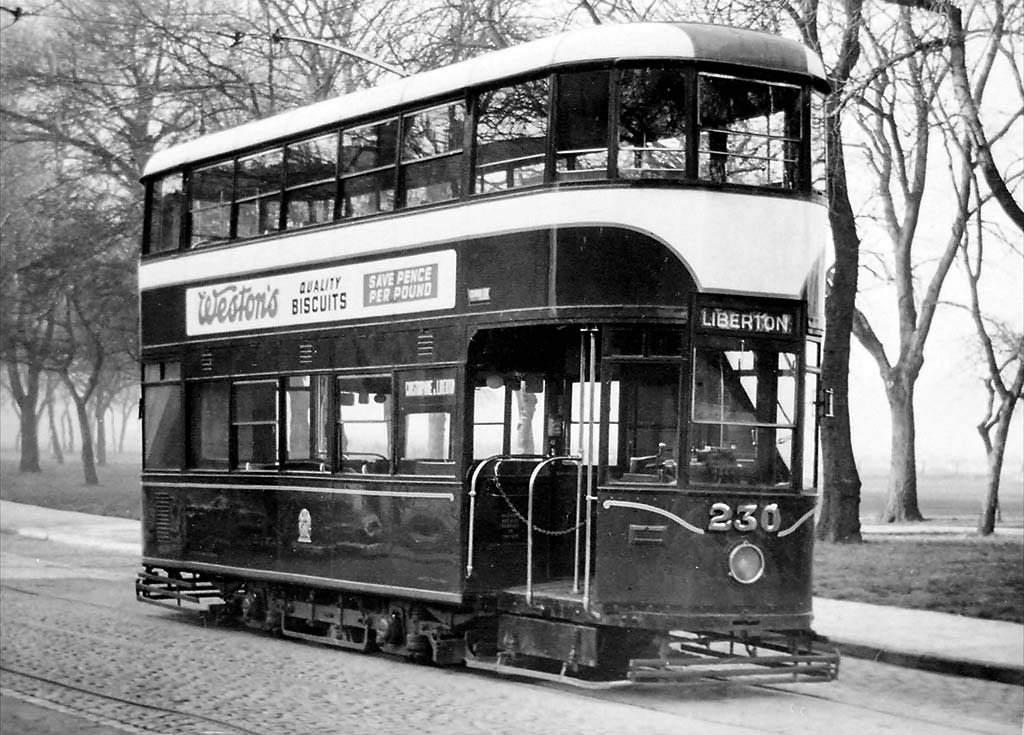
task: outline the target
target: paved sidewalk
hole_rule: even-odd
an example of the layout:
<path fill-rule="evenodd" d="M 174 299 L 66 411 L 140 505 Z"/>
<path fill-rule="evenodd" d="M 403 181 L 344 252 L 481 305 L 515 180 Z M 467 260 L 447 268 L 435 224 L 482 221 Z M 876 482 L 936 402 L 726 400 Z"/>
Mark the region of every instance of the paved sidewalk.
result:
<path fill-rule="evenodd" d="M 988 679 L 1024 686 L 1024 626 L 1013 623 L 983 620 L 948 614 L 821 598 L 814 598 L 814 629 L 819 636 L 834 644 L 847 655 L 940 672 Z M 0 501 L 0 531 L 69 544 L 99 548 L 140 556 L 141 530 L 139 521 L 104 517 Z"/>

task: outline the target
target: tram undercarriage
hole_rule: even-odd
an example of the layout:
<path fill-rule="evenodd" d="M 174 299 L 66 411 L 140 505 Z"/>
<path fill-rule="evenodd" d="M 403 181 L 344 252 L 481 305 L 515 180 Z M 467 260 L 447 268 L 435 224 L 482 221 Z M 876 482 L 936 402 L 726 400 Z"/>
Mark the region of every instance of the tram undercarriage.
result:
<path fill-rule="evenodd" d="M 542 616 L 567 595 L 553 584 L 533 595 L 532 616 L 502 609 L 512 599 L 522 608 L 524 590 L 508 590 L 499 597 L 481 601 L 471 610 L 370 595 L 249 581 L 224 580 L 195 573 L 146 567 L 135 584 L 138 601 L 178 610 L 191 610 L 218 621 L 234 621 L 252 629 L 298 640 L 361 652 L 380 652 L 438 666 L 459 666 L 506 675 L 554 681 L 584 688 L 611 688 L 627 686 L 679 684 L 703 680 L 743 679 L 748 680 L 831 681 L 838 676 L 839 655 L 816 644 L 809 630 L 753 636 L 743 633 L 663 631 L 590 624 Z"/>

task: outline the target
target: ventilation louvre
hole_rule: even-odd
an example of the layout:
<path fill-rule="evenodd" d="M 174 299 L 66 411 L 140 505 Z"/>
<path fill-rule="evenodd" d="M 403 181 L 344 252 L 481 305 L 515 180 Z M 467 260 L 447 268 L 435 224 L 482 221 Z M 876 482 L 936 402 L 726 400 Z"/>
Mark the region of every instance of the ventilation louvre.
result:
<path fill-rule="evenodd" d="M 171 517 L 172 511 L 172 501 L 171 496 L 165 493 L 157 493 L 154 495 L 155 517 L 155 523 L 156 539 L 158 543 L 169 543 L 173 541 L 173 530 Z"/>
<path fill-rule="evenodd" d="M 417 358 L 424 360 L 429 360 L 434 358 L 435 352 L 435 340 L 433 332 L 428 331 L 424 331 L 417 334 L 416 347 Z"/>

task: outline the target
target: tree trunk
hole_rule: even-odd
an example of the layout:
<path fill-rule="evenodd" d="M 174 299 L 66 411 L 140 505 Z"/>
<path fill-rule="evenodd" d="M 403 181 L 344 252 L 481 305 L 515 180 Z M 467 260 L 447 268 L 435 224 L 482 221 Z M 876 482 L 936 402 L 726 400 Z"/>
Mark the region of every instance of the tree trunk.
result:
<path fill-rule="evenodd" d="M 916 463 L 916 432 L 914 410 L 914 379 L 900 371 L 893 370 L 886 380 L 886 392 L 890 407 L 892 434 L 887 504 L 880 517 L 881 521 L 887 523 L 924 521 L 918 505 Z"/>
<path fill-rule="evenodd" d="M 62 445 L 57 426 L 54 405 L 54 399 L 52 386 L 48 386 L 46 402 L 46 407 L 51 447 L 54 457 L 59 465 L 64 465 L 64 457 Z"/>
<path fill-rule="evenodd" d="M 127 428 L 127 424 L 132 411 L 131 404 L 126 402 L 121 411 L 121 422 L 118 441 L 118 453 L 123 455 Z"/>
<path fill-rule="evenodd" d="M 74 400 L 81 436 L 81 449 L 80 454 L 82 463 L 85 485 L 94 486 L 99 484 L 93 449 L 93 439 L 91 429 L 91 423 L 86 403 L 74 396 Z"/>
<path fill-rule="evenodd" d="M 75 449 L 74 426 L 70 415 L 65 404 L 64 410 L 61 417 L 61 425 L 65 440 L 65 446 L 68 451 L 72 451 Z"/>
<path fill-rule="evenodd" d="M 99 484 L 94 455 L 94 447 L 91 426 L 91 419 L 88 409 L 88 397 L 92 392 L 91 388 L 83 393 L 86 397 L 81 396 L 70 378 L 66 373 L 61 376 L 74 405 L 79 426 L 81 442 L 80 456 L 82 463 L 85 485 L 94 486 Z"/>
<path fill-rule="evenodd" d="M 994 533 L 999 511 L 999 490 L 1007 438 L 1015 404 L 1017 399 L 1013 397 L 1003 397 L 1000 407 L 994 433 L 987 455 L 987 479 L 985 500 L 979 519 L 977 529 L 979 535 L 985 536 Z M 983 427 L 979 427 L 979 432 L 985 436 Z"/>
<path fill-rule="evenodd" d="M 21 443 L 20 450 L 19 473 L 37 473 L 41 471 L 38 435 L 38 417 L 33 404 L 30 408 L 27 404 L 20 410 L 19 421 L 19 428 Z"/>
<path fill-rule="evenodd" d="M 24 381 L 17 363 L 8 362 L 7 367 L 9 387 L 19 415 L 19 425 L 16 446 L 20 453 L 19 473 L 37 473 L 41 471 L 39 449 L 37 404 L 39 396 L 39 383 L 41 368 L 31 365 L 26 366 Z"/>
<path fill-rule="evenodd" d="M 98 466 L 105 467 L 107 464 L 107 439 L 105 415 L 106 415 L 106 409 L 98 395 L 97 397 L 95 411 L 95 417 L 96 433 L 95 438 L 96 462 Z"/>
<path fill-rule="evenodd" d="M 835 543 L 861 542 L 859 511 L 861 483 L 852 446 L 849 418 L 849 361 L 858 282 L 860 242 L 854 213 L 849 197 L 840 117 L 838 113 L 840 89 L 830 97 L 826 138 L 827 158 L 830 162 L 827 178 L 830 221 L 835 258 L 830 285 L 825 304 L 825 340 L 822 364 L 822 387 L 832 392 L 834 416 L 823 418 L 821 428 L 823 469 L 822 500 L 815 535 L 820 540 Z M 860 3 L 852 3 L 849 35 L 843 45 L 849 48 L 844 63 L 851 65 L 841 74 L 844 81 L 859 53 L 858 32 L 860 21 Z"/>

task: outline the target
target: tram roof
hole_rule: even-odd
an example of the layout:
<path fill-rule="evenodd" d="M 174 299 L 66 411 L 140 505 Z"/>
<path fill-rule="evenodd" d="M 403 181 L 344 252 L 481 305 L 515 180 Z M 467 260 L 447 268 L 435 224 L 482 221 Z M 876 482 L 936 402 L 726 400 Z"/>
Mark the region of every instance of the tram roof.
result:
<path fill-rule="evenodd" d="M 312 131 L 337 123 L 443 96 L 461 89 L 477 87 L 541 70 L 583 63 L 625 60 L 697 60 L 758 68 L 808 77 L 815 88 L 828 89 L 828 82 L 822 62 L 815 53 L 798 42 L 766 33 L 719 25 L 684 23 L 640 23 L 632 24 L 604 24 L 561 34 L 492 52 L 471 59 L 309 105 L 226 129 L 156 152 L 147 163 L 142 177 L 151 176 L 180 166 Z"/>

